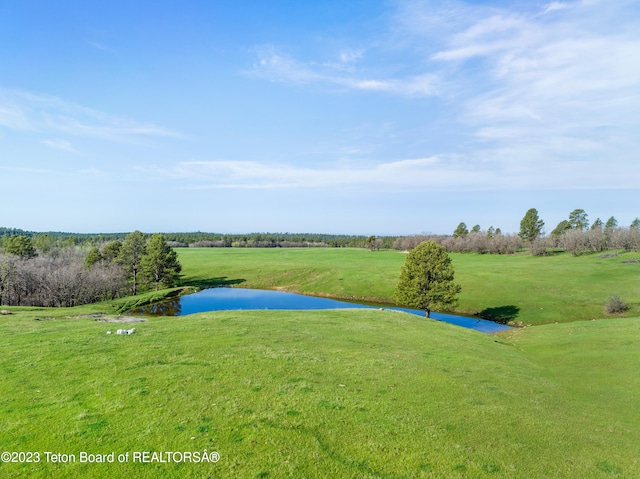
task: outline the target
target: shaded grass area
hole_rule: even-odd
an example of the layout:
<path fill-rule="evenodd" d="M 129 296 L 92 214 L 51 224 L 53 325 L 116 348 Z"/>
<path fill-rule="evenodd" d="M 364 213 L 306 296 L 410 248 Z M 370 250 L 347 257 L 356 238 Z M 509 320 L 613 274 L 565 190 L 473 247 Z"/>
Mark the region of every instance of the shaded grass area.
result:
<path fill-rule="evenodd" d="M 156 291 L 152 291 L 135 296 L 130 296 L 109 301 L 73 307 L 48 308 L 44 307 L 23 306 L 19 307 L 11 306 L 13 307 L 2 306 L 2 310 L 6 311 L 8 317 L 30 317 L 40 321 L 65 318 L 76 318 L 83 315 L 89 315 L 98 313 L 112 316 L 121 315 L 134 308 L 176 297 L 196 291 L 196 289 L 191 287 L 178 287 Z"/>
<path fill-rule="evenodd" d="M 630 306 L 625 315 L 631 317 L 640 315 L 640 264 L 635 261 L 640 257 L 639 253 L 624 253 L 617 256 L 603 257 L 596 255 L 573 257 L 569 254 L 560 254 L 544 257 L 533 257 L 527 254 L 503 255 L 451 254 L 456 271 L 456 281 L 462 285 L 457 311 L 501 322 L 516 321 L 525 324 L 539 324 L 599 318 L 604 316 L 603 309 L 610 295 L 617 294 Z M 195 249 L 178 249 L 179 258 L 183 265 L 183 284 L 201 285 L 212 277 L 223 278 L 226 282 L 248 288 L 280 289 L 344 299 L 390 303 L 406 255 L 396 251 L 371 251 L 358 249 Z"/>
<path fill-rule="evenodd" d="M 3 450 L 106 453 L 136 451 L 218 451 L 222 459 L 216 464 L 0 464 L 0 477 L 38 478 L 123 477 L 150 478 L 264 477 L 347 478 L 424 478 L 638 477 L 640 473 L 640 414 L 634 405 L 640 395 L 639 366 L 640 320 L 619 319 L 544 326 L 492 336 L 391 311 L 356 310 L 311 312 L 225 312 L 152 319 L 131 336 L 106 335 L 118 326 L 82 319 L 35 321 L 28 310 L 0 319 L 3 342 L 0 412 L 0 440 Z"/>

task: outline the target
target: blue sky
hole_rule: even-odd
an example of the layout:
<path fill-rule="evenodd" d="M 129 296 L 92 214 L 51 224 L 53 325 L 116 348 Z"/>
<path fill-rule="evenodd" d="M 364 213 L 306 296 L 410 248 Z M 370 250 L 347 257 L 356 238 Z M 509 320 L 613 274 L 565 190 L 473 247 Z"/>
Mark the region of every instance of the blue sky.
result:
<path fill-rule="evenodd" d="M 640 2 L 623 0 L 511 1 L 191 1 L 24 1 L 0 1 L 0 225 L 40 231 L 107 232 L 145 231 L 300 232 L 393 235 L 420 233 L 451 233 L 459 222 L 516 233 L 527 209 L 536 207 L 549 232 L 575 208 L 585 209 L 591 221 L 615 216 L 623 226 L 640 214 Z"/>

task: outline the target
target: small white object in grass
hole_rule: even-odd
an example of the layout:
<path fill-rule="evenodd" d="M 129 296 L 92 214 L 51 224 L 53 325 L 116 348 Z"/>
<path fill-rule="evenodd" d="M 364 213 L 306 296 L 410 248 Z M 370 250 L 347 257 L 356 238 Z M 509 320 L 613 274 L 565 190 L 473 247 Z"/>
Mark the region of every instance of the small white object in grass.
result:
<path fill-rule="evenodd" d="M 109 332 L 108 330 L 106 334 L 111 334 L 113 333 L 109 330 Z"/>
<path fill-rule="evenodd" d="M 136 329 L 137 328 L 133 328 L 128 330 L 124 329 L 118 329 L 116 333 L 117 334 L 131 334 L 135 333 Z"/>

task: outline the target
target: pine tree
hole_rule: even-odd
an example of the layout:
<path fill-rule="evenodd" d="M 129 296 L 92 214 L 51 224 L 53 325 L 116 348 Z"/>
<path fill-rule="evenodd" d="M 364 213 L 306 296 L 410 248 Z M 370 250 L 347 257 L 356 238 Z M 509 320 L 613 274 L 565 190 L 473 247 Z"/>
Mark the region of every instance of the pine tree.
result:
<path fill-rule="evenodd" d="M 138 274 L 141 269 L 141 263 L 146 251 L 146 244 L 144 236 L 140 231 L 134 231 L 125 237 L 115 262 L 122 264 L 128 272 L 129 276 L 132 280 L 132 293 L 135 297 L 137 293 L 138 279 Z"/>
<path fill-rule="evenodd" d="M 88 270 L 96 263 L 102 260 L 103 258 L 98 248 L 99 247 L 93 247 L 88 253 L 86 257 L 85 258 L 85 268 Z"/>
<path fill-rule="evenodd" d="M 607 221 L 604 228 L 609 230 L 617 227 L 618 226 L 618 222 L 616 218 L 612 216 Z"/>
<path fill-rule="evenodd" d="M 146 253 L 142 260 L 141 266 L 143 273 L 154 282 L 156 291 L 158 290 L 161 283 L 169 287 L 175 284 L 181 270 L 181 266 L 178 261 L 176 252 L 168 246 L 162 234 L 154 234 L 148 240 L 146 246 Z"/>
<path fill-rule="evenodd" d="M 469 234 L 468 228 L 464 222 L 460 222 L 454 231 L 453 236 L 454 238 L 463 237 Z"/>
<path fill-rule="evenodd" d="M 569 218 L 569 223 L 572 229 L 576 229 L 580 231 L 583 231 L 587 229 L 589 225 L 588 216 L 586 212 L 582 209 L 576 209 L 570 213 Z"/>
<path fill-rule="evenodd" d="M 447 310 L 455 306 L 457 302 L 455 295 L 460 292 L 461 287 L 453 282 L 454 276 L 454 270 L 451 260 L 442 246 L 432 241 L 428 241 L 420 244 L 408 254 L 404 265 L 401 270 L 400 278 L 394 295 L 395 303 L 425 311 L 425 316 L 430 317 L 431 310 L 438 309 Z"/>
<path fill-rule="evenodd" d="M 35 249 L 32 242 L 31 238 L 23 235 L 17 236 L 11 236 L 8 240 L 5 249 L 6 253 L 15 255 L 20 257 L 24 259 L 32 257 L 36 255 Z"/>
<path fill-rule="evenodd" d="M 544 226 L 544 222 L 538 217 L 538 212 L 535 208 L 531 208 L 526 213 L 520 223 L 520 231 L 519 235 L 523 240 L 531 242 L 533 241 L 542 234 L 542 230 Z"/>

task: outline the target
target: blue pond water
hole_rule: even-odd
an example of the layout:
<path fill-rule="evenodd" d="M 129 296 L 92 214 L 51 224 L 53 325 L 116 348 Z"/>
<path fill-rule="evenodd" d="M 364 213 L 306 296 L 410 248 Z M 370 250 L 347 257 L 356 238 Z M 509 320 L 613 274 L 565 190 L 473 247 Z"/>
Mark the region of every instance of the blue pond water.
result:
<path fill-rule="evenodd" d="M 152 304 L 132 311 L 132 314 L 138 314 L 156 316 L 182 316 L 202 312 L 229 310 L 318 310 L 352 308 L 360 308 L 379 309 L 380 305 L 375 306 L 285 292 L 268 290 L 257 290 L 238 288 L 212 288 L 170 300 Z M 492 333 L 508 329 L 508 326 L 483 319 L 432 312 L 431 319 L 437 320 L 487 333 Z M 388 309 L 402 311 L 424 317 L 424 311 L 410 309 L 384 306 Z"/>

